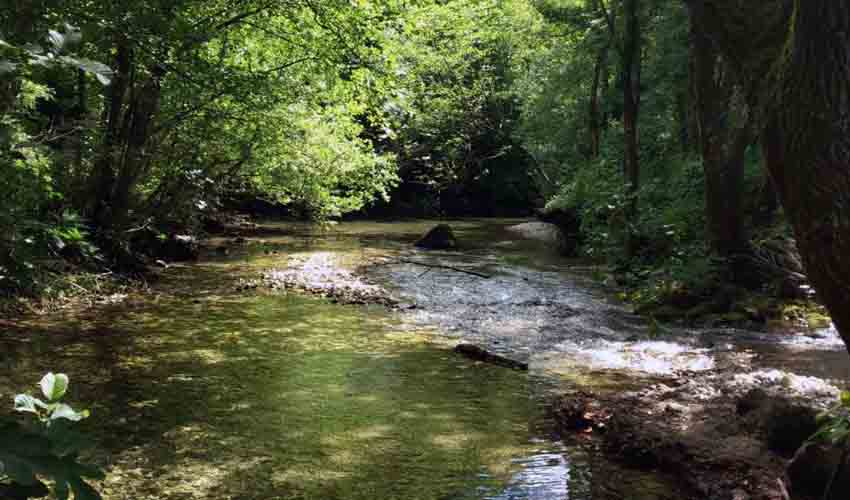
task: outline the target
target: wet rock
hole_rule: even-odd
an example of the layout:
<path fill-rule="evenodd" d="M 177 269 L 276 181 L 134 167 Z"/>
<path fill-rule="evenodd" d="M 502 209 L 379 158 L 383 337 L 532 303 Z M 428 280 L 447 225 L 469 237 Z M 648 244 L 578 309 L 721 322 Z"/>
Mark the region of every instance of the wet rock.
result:
<path fill-rule="evenodd" d="M 739 416 L 745 416 L 757 410 L 766 406 L 770 400 L 770 396 L 762 389 L 752 389 L 739 399 L 736 404 L 736 411 Z"/>
<path fill-rule="evenodd" d="M 817 430 L 816 413 L 813 409 L 798 405 L 793 405 L 786 403 L 778 403 L 773 405 L 766 419 L 767 442 L 770 449 L 788 455 L 792 454 L 806 442 Z"/>
<path fill-rule="evenodd" d="M 527 371 L 529 364 L 507 358 L 503 356 L 489 352 L 478 346 L 470 344 L 459 344 L 454 349 L 455 352 L 473 360 L 494 364 L 517 370 Z"/>
<path fill-rule="evenodd" d="M 790 485 L 791 492 L 794 498 L 812 497 L 822 498 L 828 484 L 842 459 L 842 451 L 837 447 L 816 443 L 808 443 L 797 451 L 786 470 Z M 841 470 L 836 474 L 828 500 L 845 500 L 850 498 L 850 463 L 845 462 Z"/>
<path fill-rule="evenodd" d="M 562 396 L 558 398 L 553 407 L 554 419 L 558 426 L 560 432 L 564 433 L 582 431 L 598 426 L 604 426 L 605 422 L 609 416 L 604 412 L 600 411 L 596 402 L 594 395 L 583 391 L 578 392 Z"/>
<path fill-rule="evenodd" d="M 441 224 L 432 229 L 418 241 L 414 245 L 420 248 L 436 250 L 456 249 L 458 245 L 453 231 L 449 225 Z"/>
<path fill-rule="evenodd" d="M 737 413 L 748 421 L 751 426 L 758 432 L 764 435 L 769 449 L 778 453 L 789 456 L 799 449 L 818 429 L 816 418 L 818 413 L 814 409 L 793 403 L 781 397 L 769 395 L 761 389 L 753 389 L 745 394 L 736 404 Z"/>
<path fill-rule="evenodd" d="M 684 288 L 677 288 L 671 291 L 666 299 L 667 302 L 672 306 L 676 308 L 685 310 L 694 308 L 701 304 L 706 298 L 698 291 L 682 287 Z"/>
<path fill-rule="evenodd" d="M 212 234 L 221 234 L 226 231 L 227 227 L 224 221 L 217 217 L 208 216 L 203 218 L 201 222 L 203 230 L 207 233 Z"/>
<path fill-rule="evenodd" d="M 199 246 L 196 238 L 189 235 L 172 235 L 163 242 L 158 251 L 158 256 L 163 260 L 174 262 L 190 261 L 197 260 L 199 253 Z"/>
<path fill-rule="evenodd" d="M 544 222 L 556 225 L 559 229 L 564 238 L 563 243 L 560 249 L 563 255 L 570 256 L 577 256 L 579 248 L 582 242 L 581 227 L 581 221 L 577 210 L 573 209 L 557 209 L 553 210 L 544 210 L 537 216 Z"/>

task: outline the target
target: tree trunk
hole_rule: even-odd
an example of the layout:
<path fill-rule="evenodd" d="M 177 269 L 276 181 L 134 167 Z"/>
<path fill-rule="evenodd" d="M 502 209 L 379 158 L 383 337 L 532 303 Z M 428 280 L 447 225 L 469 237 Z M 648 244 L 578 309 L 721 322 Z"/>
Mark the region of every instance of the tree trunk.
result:
<path fill-rule="evenodd" d="M 846 0 L 796 0 L 794 22 L 790 32 L 793 37 L 777 102 L 775 118 L 766 135 L 770 150 L 778 152 L 779 161 L 771 162 L 770 170 L 784 208 L 792 224 L 808 275 L 822 300 L 829 310 L 850 351 L 850 48 L 850 3 Z"/>
<path fill-rule="evenodd" d="M 83 171 L 83 165 L 85 150 L 85 141 L 89 110 L 88 109 L 88 90 L 86 77 L 86 73 L 82 70 L 78 70 L 77 95 L 78 100 L 77 107 L 77 132 L 75 136 L 74 172 L 76 176 L 80 176 Z"/>
<path fill-rule="evenodd" d="M 778 160 L 776 159 L 767 159 L 768 154 L 766 145 L 762 144 L 762 154 L 763 158 L 764 176 L 759 194 L 755 211 L 753 223 L 754 227 L 767 227 L 774 224 L 780 205 L 776 189 L 769 173 L 770 169 L 769 164 Z"/>
<path fill-rule="evenodd" d="M 687 0 L 697 14 L 693 19 L 707 28 L 723 47 L 724 55 L 735 60 L 737 68 L 746 80 L 751 104 L 760 120 L 766 124 L 763 136 L 767 164 L 784 209 L 793 228 L 808 276 L 831 315 L 845 344 L 850 352 L 850 81 L 850 0 L 769 0 L 743 3 L 738 0 Z"/>
<path fill-rule="evenodd" d="M 0 27 L 0 33 L 7 42 L 20 47 L 37 41 L 37 32 L 44 13 L 44 2 L 31 0 L 26 2 L 17 2 L 13 10 L 13 15 L 4 16 L 4 21 Z M 0 80 L 0 117 L 11 111 L 14 107 L 21 83 L 18 78 L 9 78 L 4 74 Z"/>
<path fill-rule="evenodd" d="M 127 41 L 119 40 L 116 51 L 114 66 L 115 73 L 108 91 L 105 115 L 104 134 L 103 142 L 89 182 L 90 190 L 88 212 L 98 227 L 109 227 L 111 216 L 110 203 L 115 181 L 115 167 L 120 158 L 120 131 L 124 108 L 125 99 L 130 83 L 130 74 L 132 67 L 132 55 Z"/>
<path fill-rule="evenodd" d="M 692 21 L 690 43 L 690 83 L 696 118 L 698 139 L 702 158 L 705 182 L 706 226 L 707 239 L 713 253 L 722 257 L 731 258 L 746 251 L 748 243 L 742 210 L 745 154 L 751 138 L 747 105 L 737 98 L 742 92 L 727 62 L 699 23 Z"/>
<path fill-rule="evenodd" d="M 610 25 L 606 41 L 599 49 L 594 66 L 593 78 L 591 84 L 589 117 L 588 123 L 590 146 L 590 159 L 597 159 L 601 151 L 601 140 L 602 132 L 605 128 L 608 118 L 604 103 L 608 93 L 608 84 L 609 72 L 608 68 L 609 52 L 613 41 L 614 31 Z M 591 6 L 596 13 L 605 17 L 607 23 L 614 23 L 614 5 L 610 14 L 605 4 L 598 0 L 595 0 Z"/>
<path fill-rule="evenodd" d="M 160 81 L 161 75 L 157 69 L 135 97 L 128 114 L 125 152 L 116 181 L 111 201 L 112 217 L 111 223 L 116 227 L 120 227 L 126 222 L 132 194 L 135 186 L 149 161 L 147 151 L 153 121 L 159 109 L 161 92 Z"/>
<path fill-rule="evenodd" d="M 627 256 L 634 256 L 638 252 L 634 231 L 638 216 L 638 198 L 640 169 L 639 164 L 639 138 L 638 123 L 640 107 L 641 59 L 642 54 L 639 12 L 640 4 L 639 0 L 624 0 L 625 33 L 623 49 L 624 95 L 624 110 L 623 119 L 625 136 L 624 171 L 626 184 L 627 204 L 626 208 L 625 249 Z"/>
<path fill-rule="evenodd" d="M 588 127 L 590 146 L 590 158 L 595 159 L 599 157 L 601 140 L 601 125 L 602 119 L 601 115 L 600 94 L 601 79 L 603 70 L 602 67 L 606 59 L 603 53 L 607 48 L 601 50 L 597 58 L 594 68 L 593 78 L 591 83 L 589 115 L 588 120 Z"/>

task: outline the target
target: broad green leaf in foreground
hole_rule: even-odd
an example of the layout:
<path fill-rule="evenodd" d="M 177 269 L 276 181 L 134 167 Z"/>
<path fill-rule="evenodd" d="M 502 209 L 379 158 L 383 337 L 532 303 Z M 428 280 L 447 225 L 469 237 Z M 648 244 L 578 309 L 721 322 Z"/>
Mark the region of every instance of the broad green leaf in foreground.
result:
<path fill-rule="evenodd" d="M 68 376 L 64 374 L 55 374 L 51 372 L 45 375 L 42 379 L 39 384 L 45 397 L 51 402 L 55 402 L 65 395 L 69 382 Z"/>

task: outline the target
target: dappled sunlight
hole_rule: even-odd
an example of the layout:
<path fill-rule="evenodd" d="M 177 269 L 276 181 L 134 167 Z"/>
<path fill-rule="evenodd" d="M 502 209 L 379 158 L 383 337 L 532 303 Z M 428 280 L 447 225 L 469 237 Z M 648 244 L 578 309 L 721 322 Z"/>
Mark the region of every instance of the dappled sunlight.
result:
<path fill-rule="evenodd" d="M 471 433 L 458 432 L 456 433 L 449 433 L 439 434 L 432 437 L 431 442 L 436 446 L 444 449 L 455 450 L 461 450 L 470 446 L 470 444 L 481 439 L 483 437 L 479 434 Z"/>
<path fill-rule="evenodd" d="M 447 351 L 432 347 L 421 330 L 401 330 L 386 313 L 336 306 L 304 297 L 259 295 L 252 298 L 226 299 L 205 310 L 165 297 L 141 309 L 118 312 L 103 320 L 76 324 L 69 349 L 57 350 L 49 342 L 38 345 L 55 355 L 54 362 L 80 383 L 80 400 L 99 401 L 92 409 L 97 417 L 95 460 L 108 461 L 108 479 L 101 485 L 108 498 L 212 498 L 234 496 L 241 498 L 437 498 L 461 487 L 474 492 L 476 483 L 509 477 L 513 459 L 531 448 L 528 438 L 529 405 L 525 376 L 496 367 L 475 366 Z M 18 359 L 15 371 L 37 373 L 42 367 Z M 100 375 L 88 369 L 94 363 L 107 368 Z M 16 385 L 13 380 L 0 377 L 0 388 Z M 483 468 L 491 472 L 487 479 L 475 479 Z M 108 328 L 110 335 L 87 335 Z M 387 482 L 385 473 L 404 480 Z"/>
<path fill-rule="evenodd" d="M 439 300 L 437 321 L 418 323 L 386 309 L 337 305 L 295 293 L 236 292 L 234 282 L 286 262 L 289 256 L 266 254 L 267 249 L 285 246 L 310 258 L 312 252 L 325 252 L 314 261 L 354 266 L 363 255 L 390 255 L 402 249 L 392 238 L 416 239 L 423 225 L 365 224 L 339 227 L 335 237 L 304 240 L 288 235 L 245 246 L 240 255 L 222 257 L 216 262 L 164 271 L 162 287 L 152 298 L 107 308 L 93 315 L 31 324 L 0 340 L 8 375 L 0 376 L 0 391 L 9 391 L 50 368 L 67 372 L 76 383 L 74 400 L 92 401 L 93 418 L 85 424 L 95 439 L 91 459 L 107 467 L 108 477 L 101 485 L 108 498 L 202 499 L 206 498 L 359 500 L 468 498 L 573 500 L 591 498 L 578 486 L 582 467 L 570 467 L 573 451 L 549 440 L 551 429 L 539 406 L 546 390 L 524 373 L 470 361 L 450 351 L 454 344 L 445 326 L 475 326 L 465 333 L 492 340 L 505 352 L 526 352 L 537 363 L 547 364 L 536 350 L 542 345 L 557 345 L 572 334 L 549 329 L 555 320 L 565 321 L 570 329 L 595 324 L 597 332 L 629 323 L 614 308 L 572 325 L 576 305 L 596 303 L 592 296 L 568 292 L 569 305 L 555 299 L 562 277 L 545 270 L 539 275 L 506 267 L 482 245 L 484 268 L 503 277 L 487 285 L 463 278 L 423 276 L 418 285 L 432 283 Z M 644 347 L 640 355 L 660 357 L 677 355 L 670 346 Z M 474 235 L 479 223 L 469 222 L 459 226 Z M 412 287 L 423 270 L 408 269 Z"/>

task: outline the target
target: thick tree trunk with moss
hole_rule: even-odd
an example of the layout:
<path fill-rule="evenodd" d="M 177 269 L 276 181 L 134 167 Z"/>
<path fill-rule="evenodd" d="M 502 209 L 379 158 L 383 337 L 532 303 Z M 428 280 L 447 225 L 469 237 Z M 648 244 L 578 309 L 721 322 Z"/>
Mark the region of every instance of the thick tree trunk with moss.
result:
<path fill-rule="evenodd" d="M 720 42 L 726 56 L 735 60 L 741 74 L 747 81 L 750 100 L 763 124 L 767 124 L 763 139 L 768 159 L 768 167 L 786 213 L 793 227 L 808 275 L 831 314 L 842 337 L 850 351 L 850 0 L 772 0 L 742 3 L 736 0 L 687 0 L 694 10 L 693 21 L 700 23 Z"/>
<path fill-rule="evenodd" d="M 766 137 L 772 149 L 779 149 L 782 160 L 770 165 L 771 173 L 786 212 L 793 226 L 808 275 L 833 318 L 850 350 L 850 0 L 797 0 L 790 49 L 776 103 L 776 117 Z"/>

